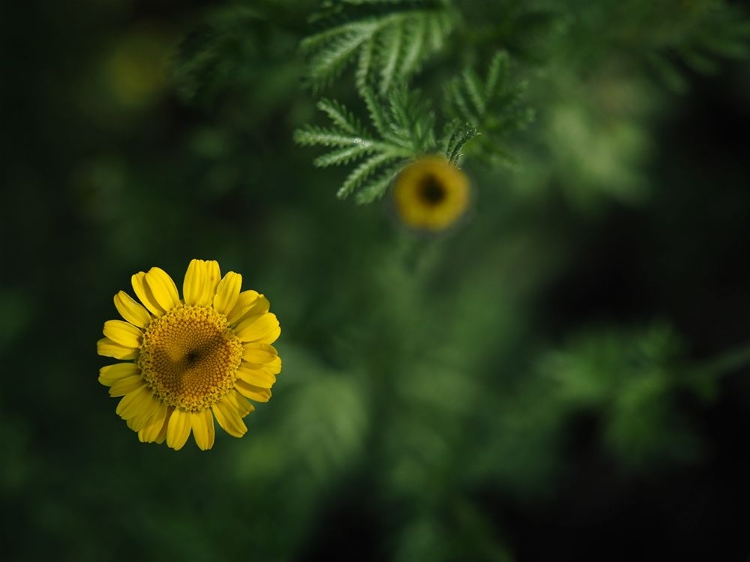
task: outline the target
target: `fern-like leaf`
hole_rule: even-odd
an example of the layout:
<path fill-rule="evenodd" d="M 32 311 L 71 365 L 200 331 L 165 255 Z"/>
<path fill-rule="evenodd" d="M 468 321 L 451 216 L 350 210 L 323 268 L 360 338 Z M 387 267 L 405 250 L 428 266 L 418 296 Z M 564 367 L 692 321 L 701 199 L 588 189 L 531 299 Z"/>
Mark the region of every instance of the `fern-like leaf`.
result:
<path fill-rule="evenodd" d="M 423 153 L 433 149 L 435 145 L 434 130 L 434 115 L 429 106 L 421 97 L 419 90 L 409 90 L 402 84 L 390 95 L 389 104 L 392 121 L 390 125 L 390 132 L 386 137 L 394 143 L 414 153 Z"/>
<path fill-rule="evenodd" d="M 359 120 L 339 102 L 335 100 L 321 99 L 317 105 L 318 109 L 324 112 L 338 128 L 347 133 L 357 136 L 366 136 L 365 130 Z"/>
<path fill-rule="evenodd" d="M 353 164 L 353 168 L 337 192 L 338 198 L 346 198 L 356 193 L 355 200 L 359 203 L 368 203 L 382 196 L 401 169 L 410 162 L 426 154 L 443 151 L 449 161 L 457 165 L 462 146 L 477 134 L 471 126 L 456 122 L 447 128 L 439 143 L 436 139 L 434 130 L 435 117 L 429 104 L 422 99 L 419 90 L 408 89 L 403 83 L 394 86 L 387 100 L 376 94 L 371 87 L 364 88 L 361 93 L 375 131 L 373 132 L 359 122 L 349 110 L 340 103 L 329 100 L 321 100 L 317 106 L 332 122 L 330 128 L 308 125 L 295 132 L 295 141 L 304 146 L 324 146 L 332 150 L 314 160 L 316 166 L 323 167 Z"/>
<path fill-rule="evenodd" d="M 415 73 L 429 56 L 442 48 L 446 37 L 452 30 L 455 24 L 455 14 L 451 12 L 445 0 L 404 0 L 394 1 L 364 0 L 360 1 L 345 0 L 330 4 L 315 18 L 323 29 L 303 40 L 301 46 L 309 61 L 309 81 L 315 89 L 323 88 L 339 76 L 346 66 L 356 61 L 357 67 L 355 75 L 358 88 L 362 90 L 372 81 L 377 82 L 377 90 L 382 94 L 389 91 L 395 84 L 406 80 Z"/>
<path fill-rule="evenodd" d="M 378 178 L 371 181 L 358 192 L 355 197 L 355 201 L 359 204 L 365 204 L 373 202 L 382 196 L 394 179 L 400 172 L 405 163 L 398 163 L 385 169 Z"/>
<path fill-rule="evenodd" d="M 454 120 L 447 124 L 442 142 L 443 150 L 447 158 L 451 164 L 456 165 L 460 162 L 462 148 L 468 141 L 474 138 L 479 134 L 476 128 L 466 123 Z"/>
<path fill-rule="evenodd" d="M 372 153 L 372 147 L 364 143 L 363 144 L 339 149 L 319 157 L 314 160 L 315 167 L 326 167 L 334 165 L 345 165 L 365 155 Z"/>
<path fill-rule="evenodd" d="M 356 189 L 362 186 L 370 176 L 381 168 L 385 164 L 394 160 L 399 159 L 403 160 L 403 156 L 397 153 L 381 152 L 371 157 L 367 160 L 363 162 L 352 171 L 339 190 L 337 194 L 338 198 L 347 198 Z"/>
<path fill-rule="evenodd" d="M 447 135 L 446 153 L 450 154 L 449 158 L 458 158 L 463 136 L 472 138 L 478 134 L 484 135 L 477 145 L 477 154 L 488 160 L 507 160 L 507 154 L 502 148 L 502 138 L 507 135 L 525 127 L 533 118 L 533 112 L 522 104 L 521 100 L 525 90 L 525 84 L 521 82 L 511 83 L 509 76 L 509 58 L 507 52 L 501 51 L 494 55 L 486 72 L 486 77 L 483 81 L 473 68 L 467 68 L 460 77 L 449 82 L 445 89 L 445 103 L 446 111 L 458 123 L 466 123 L 462 132 L 458 129 Z"/>
<path fill-rule="evenodd" d="M 348 147 L 360 145 L 364 141 L 358 137 L 349 135 L 344 131 L 334 128 L 325 128 L 308 125 L 295 132 L 295 141 L 304 146 L 322 145 L 329 147 Z"/>

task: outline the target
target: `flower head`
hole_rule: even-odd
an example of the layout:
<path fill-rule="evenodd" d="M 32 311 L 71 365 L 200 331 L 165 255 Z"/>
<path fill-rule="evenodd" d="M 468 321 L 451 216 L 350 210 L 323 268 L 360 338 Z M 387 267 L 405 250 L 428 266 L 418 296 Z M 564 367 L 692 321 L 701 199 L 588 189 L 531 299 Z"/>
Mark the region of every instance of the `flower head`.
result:
<path fill-rule="evenodd" d="M 173 449 L 181 449 L 192 432 L 198 447 L 203 450 L 211 449 L 214 442 L 214 418 L 229 435 L 240 438 L 247 430 L 242 418 L 255 409 L 248 399 L 266 403 L 271 397 L 271 388 L 281 370 L 281 360 L 272 344 L 281 333 L 277 317 L 269 312 L 269 300 L 252 290 L 241 291 L 241 275 L 230 271 L 222 278 L 217 261 L 192 260 L 185 275 L 182 300 L 173 279 L 158 267 L 131 276 L 133 289 L 140 303 L 121 290 L 114 298 L 115 306 L 124 320 L 110 320 L 104 323 L 104 337 L 97 342 L 97 354 L 126 361 L 100 368 L 99 382 L 108 387 L 111 397 L 122 397 L 116 411 L 138 435 L 141 442 L 165 442 Z"/>
<path fill-rule="evenodd" d="M 435 232 L 444 230 L 454 224 L 464 213 L 469 205 L 470 193 L 469 181 L 465 174 L 441 156 L 427 156 L 416 161 L 404 168 L 397 178 L 394 187 L 394 200 L 397 213 L 404 224 L 415 229 Z"/>

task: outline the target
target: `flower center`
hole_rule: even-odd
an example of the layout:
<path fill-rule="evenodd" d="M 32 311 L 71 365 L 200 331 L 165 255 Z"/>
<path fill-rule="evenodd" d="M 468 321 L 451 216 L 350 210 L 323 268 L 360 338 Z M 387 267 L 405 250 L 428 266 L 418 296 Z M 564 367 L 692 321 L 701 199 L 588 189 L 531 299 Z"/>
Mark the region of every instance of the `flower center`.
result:
<path fill-rule="evenodd" d="M 446 195 L 444 187 L 434 175 L 429 174 L 421 179 L 419 186 L 419 193 L 424 203 L 430 206 L 434 206 L 440 203 L 444 199 Z"/>
<path fill-rule="evenodd" d="M 202 411 L 217 402 L 233 388 L 243 349 L 242 345 L 228 325 L 227 318 L 210 307 L 179 305 L 163 315 L 152 320 L 144 331 L 138 361 L 142 376 L 159 400 L 168 405 L 191 411 Z"/>

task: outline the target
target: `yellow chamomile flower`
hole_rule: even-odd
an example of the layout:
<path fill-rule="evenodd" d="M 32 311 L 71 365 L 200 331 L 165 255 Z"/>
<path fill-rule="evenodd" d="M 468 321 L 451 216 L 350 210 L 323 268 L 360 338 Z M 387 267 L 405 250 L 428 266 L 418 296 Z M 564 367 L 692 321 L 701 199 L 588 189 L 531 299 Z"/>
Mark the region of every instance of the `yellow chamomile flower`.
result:
<path fill-rule="evenodd" d="M 405 167 L 396 179 L 393 194 L 396 212 L 403 223 L 413 229 L 436 232 L 444 230 L 452 225 L 465 213 L 470 201 L 470 185 L 466 175 L 442 156 L 433 155 L 421 158 Z"/>
<path fill-rule="evenodd" d="M 104 323 L 104 337 L 97 342 L 97 354 L 125 361 L 101 368 L 98 382 L 109 387 L 111 397 L 122 397 L 116 411 L 138 435 L 141 442 L 166 442 L 169 447 L 178 450 L 183 447 L 191 433 L 200 449 L 209 450 L 214 444 L 214 418 L 228 434 L 240 438 L 247 430 L 242 418 L 255 409 L 248 399 L 266 403 L 271 397 L 271 388 L 281 370 L 281 360 L 272 344 L 281 333 L 277 317 L 269 312 L 269 301 L 254 290 L 241 291 L 242 276 L 231 271 L 222 278 L 217 261 L 191 260 L 185 276 L 182 300 L 173 279 L 158 267 L 131 276 L 133 289 L 140 303 L 121 290 L 114 298 L 115 306 L 124 320 L 110 320 Z"/>

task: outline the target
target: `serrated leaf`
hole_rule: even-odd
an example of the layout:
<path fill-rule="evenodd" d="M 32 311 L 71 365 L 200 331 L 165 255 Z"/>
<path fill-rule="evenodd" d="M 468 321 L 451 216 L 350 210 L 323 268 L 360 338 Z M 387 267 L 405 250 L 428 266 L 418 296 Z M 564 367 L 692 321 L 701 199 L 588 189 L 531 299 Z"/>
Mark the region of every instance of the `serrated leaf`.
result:
<path fill-rule="evenodd" d="M 481 120 L 480 116 L 476 115 L 471 109 L 462 90 L 460 81 L 455 80 L 448 85 L 448 93 L 450 101 L 455 108 L 455 112 L 457 113 L 465 120 L 472 123 L 477 123 Z"/>
<path fill-rule="evenodd" d="M 410 38 L 405 47 L 399 72 L 400 76 L 408 76 L 417 70 L 423 57 L 422 53 L 425 49 L 426 23 L 424 19 L 416 19 L 409 27 L 407 33 Z"/>
<path fill-rule="evenodd" d="M 478 115 L 483 115 L 486 111 L 486 103 L 489 96 L 489 92 L 485 92 L 475 71 L 470 68 L 466 68 L 463 73 L 463 83 L 469 98 L 473 104 Z"/>
<path fill-rule="evenodd" d="M 446 35 L 447 36 L 452 25 L 451 17 L 447 14 L 441 14 L 442 17 L 436 17 L 427 21 L 428 33 L 428 43 L 431 50 L 438 51 L 442 49 Z"/>
<path fill-rule="evenodd" d="M 395 155 L 387 153 L 381 153 L 373 156 L 359 165 L 358 167 L 353 170 L 337 193 L 337 196 L 342 199 L 348 197 L 357 187 L 361 186 L 366 179 L 385 163 L 399 157 Z"/>
<path fill-rule="evenodd" d="M 320 88 L 329 84 L 350 63 L 357 59 L 356 82 L 361 90 L 369 81 L 378 77 L 377 91 L 385 93 L 396 83 L 406 79 L 417 70 L 427 57 L 442 48 L 446 37 L 452 30 L 454 25 L 446 4 L 436 0 L 405 0 L 401 2 L 348 2 L 330 6 L 328 17 L 321 15 L 320 20 L 336 21 L 332 26 L 304 39 L 301 44 L 302 50 L 309 58 L 309 78 L 314 87 Z"/>
<path fill-rule="evenodd" d="M 509 56 L 503 51 L 499 51 L 492 58 L 486 72 L 486 77 L 483 81 L 473 68 L 466 68 L 461 76 L 449 82 L 445 89 L 445 110 L 459 122 L 465 122 L 473 129 L 473 133 L 465 132 L 466 138 L 456 133 L 455 137 L 449 135 L 446 141 L 446 154 L 450 161 L 459 161 L 461 147 L 469 140 L 480 133 L 485 135 L 476 146 L 477 153 L 488 161 L 494 161 L 493 152 L 499 155 L 504 152 L 500 142 L 502 136 L 521 129 L 531 120 L 533 113 L 521 105 L 521 99 L 526 86 L 522 83 L 509 84 L 508 75 Z"/>
<path fill-rule="evenodd" d="M 496 90 L 499 83 L 505 83 L 507 74 L 508 64 L 508 56 L 506 52 L 500 50 L 493 58 L 488 71 L 485 86 L 485 97 L 489 99 Z"/>
<path fill-rule="evenodd" d="M 457 165 L 461 156 L 460 152 L 465 144 L 470 140 L 476 137 L 479 134 L 475 128 L 467 124 L 454 121 L 448 124 L 444 136 L 443 143 L 443 150 L 448 160 L 451 164 Z"/>
<path fill-rule="evenodd" d="M 355 75 L 355 80 L 357 88 L 361 92 L 366 89 L 367 85 L 371 78 L 371 70 L 373 54 L 373 42 L 368 42 L 360 51 L 357 68 Z"/>
<path fill-rule="evenodd" d="M 387 101 L 375 95 L 372 87 L 364 87 L 361 93 L 378 135 L 371 135 L 344 105 L 334 100 L 321 100 L 317 106 L 332 122 L 332 127 L 322 127 L 307 125 L 295 132 L 295 141 L 304 146 L 321 145 L 335 149 L 314 159 L 314 165 L 321 167 L 348 164 L 362 159 L 346 179 L 337 194 L 339 198 L 345 198 L 357 190 L 361 190 L 356 201 L 361 202 L 372 201 L 383 193 L 398 166 L 394 162 L 402 163 L 428 152 L 434 152 L 437 147 L 434 131 L 434 116 L 428 103 L 422 100 L 418 90 L 408 90 L 404 84 L 399 84 L 388 97 Z M 382 175 L 383 168 L 391 165 L 390 171 Z M 376 180 L 370 179 L 377 173 L 382 173 Z"/>
<path fill-rule="evenodd" d="M 312 163 L 317 167 L 326 167 L 334 165 L 341 165 L 346 164 L 364 155 L 371 153 L 373 149 L 371 146 L 363 145 L 356 145 L 350 147 L 337 150 L 328 153 L 315 159 Z"/>
<path fill-rule="evenodd" d="M 390 128 L 393 134 L 387 137 L 391 142 L 412 152 L 416 153 L 428 151 L 434 147 L 434 116 L 429 107 L 421 98 L 419 90 L 409 90 L 402 84 L 399 88 L 395 89 L 389 98 L 389 105 L 391 117 L 391 123 Z"/>
<path fill-rule="evenodd" d="M 327 129 L 308 125 L 296 131 L 294 135 L 294 140 L 298 143 L 304 146 L 322 145 L 332 147 L 346 147 L 366 144 L 368 141 L 359 137 L 355 137 L 349 136 L 334 129 Z"/>
<path fill-rule="evenodd" d="M 368 87 L 364 87 L 361 91 L 361 94 L 369 113 L 370 118 L 378 133 L 382 136 L 386 136 L 388 133 L 388 128 L 386 124 L 386 119 L 384 113 L 383 107 L 377 99 L 372 88 Z"/>
<path fill-rule="evenodd" d="M 352 33 L 337 37 L 327 45 L 326 49 L 321 51 L 311 59 L 309 64 L 310 70 L 310 77 L 314 83 L 322 85 L 326 84 L 338 76 L 345 67 L 350 61 L 352 56 L 364 42 L 370 39 L 371 34 L 366 32 L 360 33 Z"/>
<path fill-rule="evenodd" d="M 321 99 L 317 105 L 318 109 L 324 112 L 331 120 L 331 121 L 343 131 L 358 136 L 367 136 L 366 130 L 355 116 L 351 113 L 339 102 L 335 100 Z"/>
<path fill-rule="evenodd" d="M 380 56 L 383 62 L 381 70 L 381 80 L 379 89 L 381 93 L 386 93 L 390 88 L 396 79 L 396 72 L 404 40 L 405 24 L 391 26 L 385 29 L 380 35 Z"/>
<path fill-rule="evenodd" d="M 373 202 L 383 196 L 391 183 L 392 183 L 403 167 L 402 164 L 398 164 L 382 174 L 378 179 L 371 181 L 356 194 L 355 198 L 356 204 L 365 204 Z"/>

